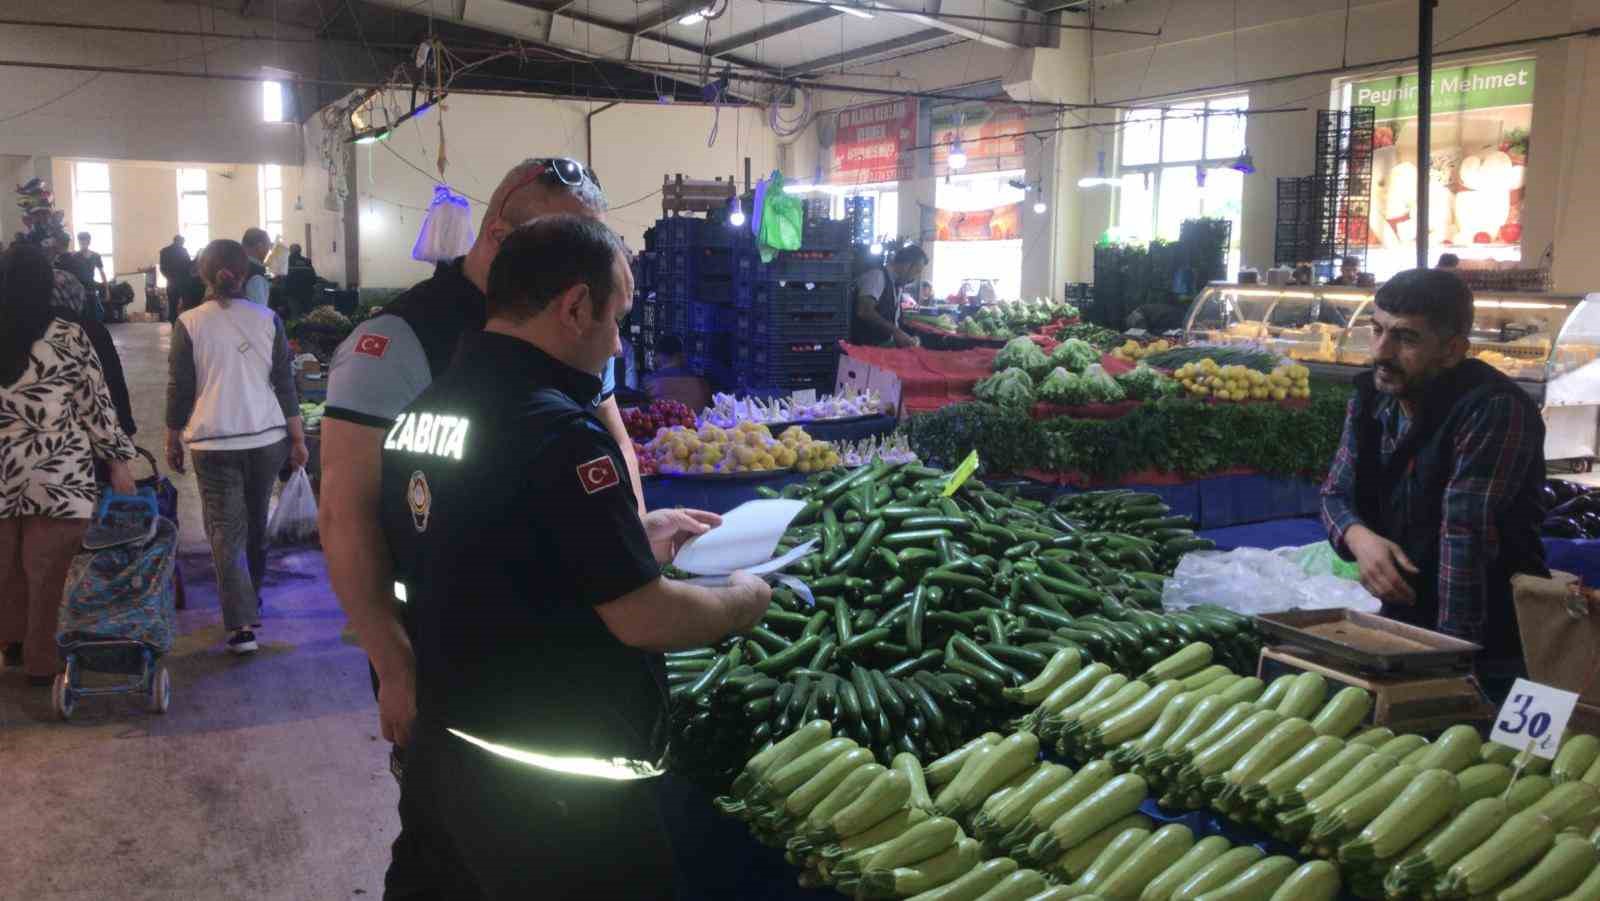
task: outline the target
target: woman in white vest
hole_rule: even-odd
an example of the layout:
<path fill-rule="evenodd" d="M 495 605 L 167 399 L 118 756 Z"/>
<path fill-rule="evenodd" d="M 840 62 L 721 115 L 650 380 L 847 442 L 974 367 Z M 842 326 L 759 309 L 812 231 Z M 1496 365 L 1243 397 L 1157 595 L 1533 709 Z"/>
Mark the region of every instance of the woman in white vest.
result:
<path fill-rule="evenodd" d="M 184 445 L 191 451 L 202 500 L 204 525 L 217 572 L 228 650 L 239 655 L 257 650 L 256 630 L 260 628 L 260 592 L 265 568 L 266 526 L 272 486 L 286 459 L 299 468 L 308 458 L 283 323 L 274 311 L 245 299 L 243 285 L 250 275 L 249 260 L 240 242 L 216 239 L 204 249 L 199 268 L 208 292 L 204 302 L 180 315 L 172 333 L 167 408 L 167 458 L 174 471 L 184 470 Z"/>

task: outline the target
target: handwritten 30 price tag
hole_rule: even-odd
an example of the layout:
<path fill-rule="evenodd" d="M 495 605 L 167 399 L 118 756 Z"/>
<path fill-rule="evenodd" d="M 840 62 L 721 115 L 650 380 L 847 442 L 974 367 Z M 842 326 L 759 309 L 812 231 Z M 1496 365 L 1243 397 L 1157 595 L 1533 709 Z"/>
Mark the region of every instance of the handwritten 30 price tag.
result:
<path fill-rule="evenodd" d="M 1578 698 L 1577 694 L 1557 689 L 1525 679 L 1517 679 L 1496 718 L 1490 739 L 1522 751 L 1531 747 L 1534 755 L 1547 759 L 1555 759 L 1561 739 Z"/>

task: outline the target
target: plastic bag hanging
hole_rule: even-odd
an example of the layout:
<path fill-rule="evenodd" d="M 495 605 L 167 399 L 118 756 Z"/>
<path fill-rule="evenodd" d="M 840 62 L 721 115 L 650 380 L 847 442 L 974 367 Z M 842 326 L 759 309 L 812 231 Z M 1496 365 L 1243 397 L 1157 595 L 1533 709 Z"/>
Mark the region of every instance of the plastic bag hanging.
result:
<path fill-rule="evenodd" d="M 435 187 L 433 199 L 425 215 L 412 255 L 414 260 L 434 263 L 453 260 L 466 254 L 474 241 L 469 200 L 464 196 L 455 192 L 447 185 L 440 184 Z"/>
<path fill-rule="evenodd" d="M 805 212 L 804 205 L 798 198 L 786 194 L 783 189 L 783 175 L 775 170 L 770 178 L 761 201 L 762 206 L 758 236 L 758 250 L 763 262 L 771 262 L 777 252 L 799 250 L 802 245 Z"/>

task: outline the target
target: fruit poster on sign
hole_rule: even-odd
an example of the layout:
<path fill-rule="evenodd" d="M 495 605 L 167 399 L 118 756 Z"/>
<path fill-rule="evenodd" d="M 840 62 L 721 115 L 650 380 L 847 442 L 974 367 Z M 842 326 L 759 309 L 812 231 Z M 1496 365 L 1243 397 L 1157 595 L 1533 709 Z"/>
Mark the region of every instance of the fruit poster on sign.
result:
<path fill-rule="evenodd" d="M 932 158 L 935 173 L 944 174 L 948 169 L 948 158 L 952 143 L 959 139 L 967 158 L 966 171 L 980 171 L 1024 168 L 1025 139 L 1020 133 L 1028 128 L 1026 110 L 1019 105 L 973 101 L 935 108 L 931 114 Z"/>
<path fill-rule="evenodd" d="M 1021 203 L 1016 203 L 985 210 L 963 211 L 940 209 L 936 211 L 937 242 L 964 241 L 1013 240 L 1021 238 Z"/>
<path fill-rule="evenodd" d="M 833 182 L 868 184 L 895 181 L 912 178 L 914 157 L 910 150 L 916 143 L 918 103 L 903 99 L 842 110 L 836 115 L 833 148 Z"/>
<path fill-rule="evenodd" d="M 1521 257 L 1522 208 L 1530 146 L 1535 70 L 1534 59 L 1516 60 L 1435 70 L 1432 82 L 1431 149 L 1424 163 L 1417 147 L 1418 80 L 1415 73 L 1354 82 L 1346 87 L 1350 106 L 1374 106 L 1376 122 L 1368 268 L 1381 276 L 1415 264 L 1417 176 L 1419 164 L 1429 167 L 1429 245 L 1439 253 L 1454 252 L 1464 260 L 1518 261 Z"/>

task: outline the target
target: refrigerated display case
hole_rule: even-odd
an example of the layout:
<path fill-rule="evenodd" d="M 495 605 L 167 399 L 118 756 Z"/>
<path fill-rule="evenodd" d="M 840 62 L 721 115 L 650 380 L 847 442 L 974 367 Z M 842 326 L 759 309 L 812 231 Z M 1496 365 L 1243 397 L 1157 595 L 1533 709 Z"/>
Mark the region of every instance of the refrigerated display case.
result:
<path fill-rule="evenodd" d="M 1508 374 L 1544 407 L 1547 459 L 1593 460 L 1600 444 L 1600 294 L 1574 295 L 1480 291 L 1476 296 L 1470 355 Z M 1350 379 L 1372 365 L 1372 314 L 1375 289 L 1337 286 L 1283 287 L 1214 283 L 1201 291 L 1192 304 L 1185 322 L 1186 342 L 1257 346 L 1305 364 L 1317 376 Z"/>

